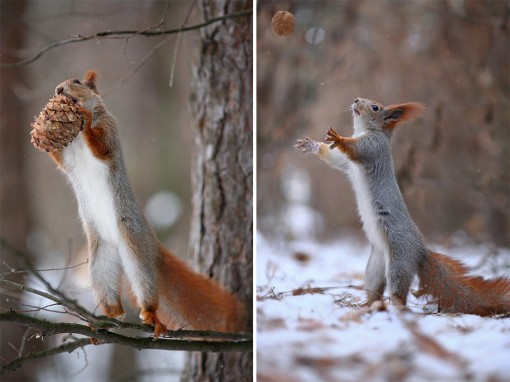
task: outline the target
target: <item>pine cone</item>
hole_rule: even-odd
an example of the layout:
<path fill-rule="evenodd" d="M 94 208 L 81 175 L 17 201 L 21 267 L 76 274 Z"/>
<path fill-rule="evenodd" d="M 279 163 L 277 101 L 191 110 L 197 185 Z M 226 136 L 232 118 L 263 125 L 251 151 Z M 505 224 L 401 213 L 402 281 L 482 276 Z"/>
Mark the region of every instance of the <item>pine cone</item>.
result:
<path fill-rule="evenodd" d="M 272 28 L 275 33 L 280 36 L 287 36 L 293 33 L 295 28 L 295 18 L 293 14 L 287 11 L 278 11 L 273 17 L 271 23 Z"/>
<path fill-rule="evenodd" d="M 59 95 L 50 99 L 49 101 L 32 124 L 31 141 L 36 148 L 42 151 L 59 151 L 68 145 L 78 134 L 82 128 L 83 118 L 79 112 L 77 104 L 73 98 L 61 95 Z"/>

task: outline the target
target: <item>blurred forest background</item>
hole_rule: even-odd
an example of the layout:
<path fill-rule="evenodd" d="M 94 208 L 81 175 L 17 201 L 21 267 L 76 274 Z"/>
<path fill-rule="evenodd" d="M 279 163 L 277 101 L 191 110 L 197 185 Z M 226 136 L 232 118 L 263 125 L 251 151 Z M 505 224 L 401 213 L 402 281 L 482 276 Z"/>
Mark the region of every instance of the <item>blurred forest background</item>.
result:
<path fill-rule="evenodd" d="M 197 30 L 181 34 L 173 75 L 173 87 L 169 86 L 178 34 L 151 38 L 133 35 L 128 38 L 91 40 L 62 46 L 49 51 L 28 65 L 13 68 L 1 67 L 2 104 L 1 115 L 1 174 L 0 235 L 16 247 L 31 252 L 36 269 L 54 268 L 86 262 L 86 243 L 77 212 L 77 206 L 70 186 L 47 154 L 37 151 L 30 142 L 30 124 L 54 92 L 56 85 L 68 78 L 81 78 L 89 68 L 99 72 L 98 87 L 108 109 L 117 119 L 126 165 L 134 190 L 159 238 L 179 257 L 187 258 L 190 223 L 190 175 L 192 120 L 189 106 L 191 61 L 196 53 Z M 88 35 L 108 30 L 143 30 L 156 26 L 164 15 L 166 1 L 2 1 L 1 17 L 2 29 L 2 62 L 15 62 L 30 56 L 52 42 L 78 35 Z M 58 380 L 72 377 L 76 380 L 109 380 L 139 370 L 155 367 L 178 380 L 183 357 L 175 352 L 140 352 L 127 348 L 102 346 L 95 348 L 87 347 L 86 354 L 67 354 L 27 365 L 10 377 L 22 380 Z M 47 277 L 92 310 L 95 305 L 89 289 L 87 264 L 70 271 L 45 273 Z M 163 28 L 180 28 L 189 13 L 188 26 L 202 21 L 195 5 L 190 11 L 191 1 L 170 1 Z M 21 327 L 2 323 L 1 355 L 4 361 L 12 359 L 23 334 Z M 2 250 L 2 272 L 8 271 L 8 267 L 23 268 L 10 254 Z M 26 344 L 26 351 L 38 350 L 41 340 L 33 338 Z M 137 316 L 132 311 L 127 318 L 136 322 Z M 10 298 L 4 294 L 2 305 Z"/>
<path fill-rule="evenodd" d="M 508 1 L 419 0 L 415 1 L 259 1 L 257 12 L 257 197 L 258 230 L 267 236 L 291 239 L 330 239 L 348 235 L 362 236 L 353 194 L 346 176 L 322 163 L 312 155 L 306 156 L 292 147 L 296 139 L 306 135 L 316 140 L 323 140 L 328 126 L 332 126 L 342 135 L 352 135 L 350 106 L 355 97 L 368 98 L 386 104 L 416 101 L 427 105 L 425 117 L 396 129 L 393 146 L 398 181 L 411 214 L 429 242 L 446 246 L 481 242 L 510 247 L 510 104 L 509 27 L 510 5 Z M 296 16 L 296 31 L 288 37 L 279 37 L 271 31 L 271 18 L 277 10 L 288 10 Z"/>

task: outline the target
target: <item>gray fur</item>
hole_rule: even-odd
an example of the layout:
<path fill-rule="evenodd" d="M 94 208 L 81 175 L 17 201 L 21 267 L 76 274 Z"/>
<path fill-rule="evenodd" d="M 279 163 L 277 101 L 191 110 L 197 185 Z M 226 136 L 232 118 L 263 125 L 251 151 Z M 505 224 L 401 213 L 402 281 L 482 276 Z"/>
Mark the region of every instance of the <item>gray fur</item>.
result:
<path fill-rule="evenodd" d="M 391 150 L 391 132 L 377 129 L 368 129 L 365 134 L 359 137 L 356 146 L 359 161 L 366 179 L 374 210 L 377 216 L 378 225 L 384 234 L 388 253 L 386 276 L 387 282 L 392 298 L 396 298 L 405 305 L 409 288 L 413 278 L 418 272 L 418 268 L 427 252 L 422 236 L 409 214 L 396 180 Z M 379 261 L 375 262 L 372 258 L 373 266 L 367 266 L 366 277 L 368 285 L 380 285 L 380 281 L 372 279 L 381 274 L 382 270 L 374 268 L 376 264 L 381 267 L 386 263 Z"/>
<path fill-rule="evenodd" d="M 404 104 L 386 108 L 378 102 L 357 98 L 352 105 L 354 124 L 353 140 L 348 140 L 354 147 L 352 151 L 347 150 L 343 151 L 338 143 L 332 151 L 323 143 L 316 142 L 307 137 L 297 141 L 296 147 L 306 153 L 313 153 L 332 166 L 346 172 L 351 180 L 364 230 L 372 247 L 372 252 L 365 271 L 366 286 L 369 303 L 382 299 L 384 290 L 387 285 L 392 300 L 395 304 L 405 305 L 410 285 L 428 253 L 421 234 L 409 215 L 395 177 L 391 148 L 392 127 L 402 119 L 410 119 L 418 114 L 422 107 L 418 104 Z M 334 130 L 326 139 L 334 143 L 336 134 Z"/>
<path fill-rule="evenodd" d="M 73 142 L 62 152 L 63 156 L 62 170 L 68 175 L 76 195 L 81 220 L 88 239 L 92 288 L 99 302 L 105 306 L 120 306 L 121 282 L 122 274 L 126 275 L 139 304 L 144 308 L 157 306 L 158 298 L 157 262 L 159 251 L 157 241 L 132 190 L 125 166 L 114 117 L 107 111 L 98 95 L 94 103 L 92 129 L 101 128 L 106 131 L 105 142 L 109 148 L 110 158 L 104 162 L 96 158 L 97 163 L 83 152 L 88 149 L 82 137 Z M 97 183 L 105 182 L 106 186 L 98 189 L 108 191 L 112 199 L 112 213 L 116 216 L 102 216 L 96 209 L 104 207 L 101 203 L 96 204 L 97 199 L 103 196 L 94 194 L 94 180 L 83 181 L 84 173 L 90 170 L 88 166 L 98 166 L 102 173 L 100 161 L 106 166 L 105 179 L 98 175 Z M 115 224 L 104 223 L 113 219 Z"/>

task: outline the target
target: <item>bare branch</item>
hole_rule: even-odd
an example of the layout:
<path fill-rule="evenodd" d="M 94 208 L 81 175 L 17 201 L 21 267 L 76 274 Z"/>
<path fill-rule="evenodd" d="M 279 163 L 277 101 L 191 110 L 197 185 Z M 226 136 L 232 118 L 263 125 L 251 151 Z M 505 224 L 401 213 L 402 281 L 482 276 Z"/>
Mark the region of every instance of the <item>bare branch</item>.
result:
<path fill-rule="evenodd" d="M 25 356 L 17 358 L 14 360 L 4 365 L 0 369 L 0 375 L 2 375 L 14 371 L 20 367 L 27 362 L 51 356 L 66 352 L 70 353 L 77 349 L 91 344 L 90 339 L 85 338 L 83 339 L 78 339 L 61 345 L 57 347 L 42 351 L 41 352 L 31 353 Z"/>
<path fill-rule="evenodd" d="M 163 26 L 165 22 L 169 4 L 169 0 L 167 0 L 165 6 L 161 20 L 156 24 L 149 27 L 143 30 L 138 31 L 134 34 L 127 37 L 126 38 L 124 45 L 124 53 L 126 57 L 132 61 L 134 61 L 129 58 L 129 56 L 127 52 L 127 47 L 130 39 L 135 36 L 143 33 L 148 31 L 158 29 L 158 28 Z"/>
<path fill-rule="evenodd" d="M 76 316 L 73 312 L 76 312 L 80 318 L 88 323 L 92 326 L 99 329 L 109 329 L 113 328 L 126 329 L 133 329 L 153 334 L 154 330 L 151 326 L 124 322 L 104 316 L 97 316 L 90 312 L 76 301 L 70 298 L 63 293 L 54 289 L 44 278 L 35 271 L 31 269 L 30 270 L 35 276 L 44 283 L 47 288 L 55 295 L 21 284 L 8 280 L 0 278 L 0 285 L 4 285 L 12 288 L 29 292 L 48 299 L 62 306 L 71 311 L 67 313 Z M 207 331 L 183 330 L 182 329 L 175 331 L 168 331 L 169 335 L 174 338 L 201 338 L 205 337 L 217 339 L 246 339 L 246 334 L 227 333 Z M 0 245 L 6 249 L 14 253 L 29 266 L 25 253 L 14 248 L 4 239 L 0 237 Z"/>
<path fill-rule="evenodd" d="M 91 40 L 98 40 L 107 38 L 114 39 L 125 38 L 126 35 L 152 37 L 185 32 L 200 29 L 216 22 L 222 21 L 233 18 L 248 16 L 252 14 L 252 10 L 250 9 L 212 18 L 198 24 L 177 28 L 158 31 L 159 30 L 152 30 L 140 31 L 134 30 L 112 31 L 105 31 L 96 33 L 92 35 L 84 36 L 79 35 L 52 43 L 47 45 L 34 55 L 22 61 L 11 63 L 0 63 L 0 67 L 18 67 L 26 65 L 33 62 L 49 51 L 60 46 Z"/>
<path fill-rule="evenodd" d="M 71 323 L 56 323 L 11 311 L 0 313 L 0 321 L 15 323 L 37 330 L 44 336 L 68 333 L 84 335 L 90 338 L 81 339 L 47 350 L 22 356 L 8 363 L 0 368 L 0 375 L 14 370 L 26 362 L 50 356 L 64 352 L 71 352 L 91 343 L 93 337 L 99 345 L 114 343 L 119 345 L 130 346 L 137 349 L 151 349 L 185 351 L 218 352 L 244 352 L 253 350 L 253 342 L 250 335 L 244 335 L 194 331 L 194 339 L 190 336 L 182 336 L 182 331 L 169 331 L 170 338 L 161 338 L 154 340 L 150 337 L 129 337 L 103 329 L 94 329 L 86 325 Z M 226 336 L 239 337 L 235 339 L 225 340 Z M 144 327 L 148 325 L 139 325 L 131 324 L 130 326 Z"/>
<path fill-rule="evenodd" d="M 77 301 L 71 298 L 64 293 L 54 288 L 39 272 L 35 271 L 28 259 L 28 255 L 22 251 L 15 248 L 9 243 L 4 238 L 0 237 L 0 245 L 20 259 L 34 276 L 43 283 L 50 293 L 37 290 L 33 288 L 4 279 L 0 279 L 0 284 L 2 284 L 19 289 L 25 290 L 31 293 L 39 295 L 64 306 L 80 315 L 85 320 L 96 325 L 106 322 L 109 322 L 110 326 L 115 326 L 116 321 L 105 317 L 105 318 L 98 322 L 98 317 L 87 310 L 77 303 Z"/>
<path fill-rule="evenodd" d="M 45 298 L 56 303 L 39 308 L 38 310 L 47 310 L 48 306 L 59 305 L 63 306 L 67 313 L 84 321 L 89 325 L 73 323 L 52 322 L 44 319 L 40 319 L 11 310 L 0 313 L 0 321 L 15 323 L 27 327 L 20 347 L 9 344 L 18 354 L 17 358 L 7 363 L 0 368 L 0 375 L 14 370 L 27 362 L 65 352 L 70 352 L 89 344 L 93 338 L 96 343 L 103 344 L 114 343 L 139 349 L 157 349 L 166 350 L 220 352 L 228 351 L 237 352 L 252 351 L 253 346 L 252 334 L 227 333 L 181 330 L 167 332 L 168 338 L 161 338 L 155 341 L 152 336 L 142 337 L 131 337 L 112 332 L 107 329 L 133 329 L 146 333 L 152 334 L 155 329 L 148 325 L 123 322 L 103 316 L 98 317 L 61 292 L 52 287 L 50 283 L 36 271 L 31 268 L 27 254 L 14 248 L 4 239 L 0 237 L 0 246 L 14 253 L 29 269 L 32 274 L 47 287 L 50 293 L 8 280 L 0 277 L 0 285 L 13 289 L 23 290 Z M 59 334 L 77 334 L 90 337 L 86 339 L 75 340 L 57 347 L 36 353 L 23 355 L 24 346 L 27 336 L 34 332 L 44 336 L 49 336 Z"/>
<path fill-rule="evenodd" d="M 111 92 L 121 86 L 125 82 L 133 75 L 140 70 L 145 63 L 154 53 L 156 51 L 170 41 L 168 39 L 164 39 L 158 43 L 147 52 L 147 53 L 131 71 L 120 79 L 113 87 L 103 92 L 103 97 L 107 97 Z"/>
<path fill-rule="evenodd" d="M 181 36 L 182 36 L 182 30 L 185 26 L 191 14 L 191 12 L 196 3 L 196 0 L 193 0 L 189 8 L 186 16 L 185 17 L 184 21 L 181 26 L 181 30 L 179 32 L 177 36 L 176 43 L 173 54 L 170 75 L 169 83 L 169 87 L 173 87 L 173 83 L 177 54 L 179 48 Z"/>
<path fill-rule="evenodd" d="M 4 285 L 13 288 L 18 289 L 32 293 L 53 301 L 59 305 L 61 305 L 68 309 L 77 313 L 78 317 L 96 327 L 101 328 L 109 328 L 118 327 L 123 322 L 103 316 L 96 316 L 77 303 L 76 301 L 69 299 L 62 299 L 51 294 L 31 287 L 8 280 L 0 279 L 0 285 Z M 153 329 L 149 331 L 153 333 Z"/>
<path fill-rule="evenodd" d="M 23 270 L 17 269 L 10 267 L 4 260 L 3 265 L 6 266 L 9 270 L 8 272 L 0 273 L 0 278 L 2 278 L 12 274 L 18 274 L 29 273 L 34 271 L 37 272 L 41 272 L 60 271 L 72 269 L 88 264 L 88 260 L 74 265 L 69 265 L 64 267 L 52 268 L 39 269 L 29 270 Z"/>
<path fill-rule="evenodd" d="M 52 322 L 47 320 L 36 318 L 13 311 L 0 313 L 0 322 L 10 322 L 32 327 L 45 335 L 53 335 L 67 333 L 79 334 L 110 343 L 129 344 L 131 339 L 149 340 L 149 342 L 176 341 L 193 342 L 197 344 L 214 342 L 215 343 L 221 343 L 220 340 L 232 341 L 231 345 L 224 345 L 226 348 L 211 346 L 211 350 L 195 349 L 193 345 L 183 345 L 183 348 L 173 348 L 172 345 L 144 345 L 144 348 L 164 349 L 168 350 L 211 351 L 246 351 L 252 349 L 245 346 L 253 341 L 250 334 L 231 333 L 215 332 L 211 331 L 169 330 L 167 334 L 169 338 L 161 339 L 154 341 L 152 337 L 127 337 L 120 334 L 111 332 L 104 328 L 99 328 L 88 325 L 73 323 Z M 122 329 L 135 329 L 144 332 L 152 333 L 154 329 L 148 325 L 131 323 L 125 323 L 121 322 Z M 190 346 L 189 350 L 185 346 Z"/>

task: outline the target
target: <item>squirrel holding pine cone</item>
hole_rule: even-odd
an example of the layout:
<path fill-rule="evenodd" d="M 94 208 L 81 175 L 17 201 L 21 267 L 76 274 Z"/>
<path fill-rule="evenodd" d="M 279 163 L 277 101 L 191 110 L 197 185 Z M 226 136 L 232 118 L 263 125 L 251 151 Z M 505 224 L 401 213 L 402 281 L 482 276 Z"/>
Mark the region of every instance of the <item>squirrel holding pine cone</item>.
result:
<path fill-rule="evenodd" d="M 243 304 L 231 293 L 211 279 L 193 271 L 159 242 L 147 221 L 133 191 L 126 171 L 115 119 L 106 108 L 96 88 L 96 71 L 87 71 L 83 80 L 69 79 L 57 85 L 54 96 L 43 109 L 32 125 L 32 143 L 40 150 L 47 151 L 71 182 L 78 203 L 79 213 L 88 243 L 91 285 L 97 301 L 108 317 L 123 319 L 124 313 L 121 298 L 121 290 L 128 288 L 132 299 L 140 309 L 140 317 L 143 323 L 154 326 L 154 338 L 166 334 L 167 327 L 228 332 L 243 332 L 246 328 L 247 312 Z"/>
<path fill-rule="evenodd" d="M 78 106 L 75 98 L 61 95 L 57 95 L 49 100 L 49 101 L 32 124 L 31 141 L 38 150 L 49 152 L 63 149 L 76 137 L 83 127 L 83 118 Z"/>

